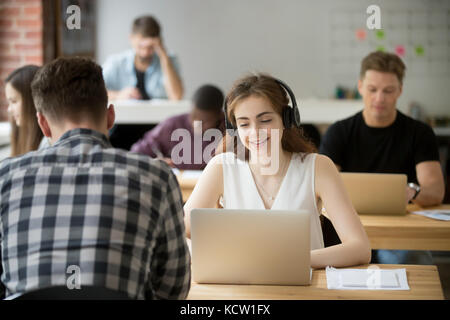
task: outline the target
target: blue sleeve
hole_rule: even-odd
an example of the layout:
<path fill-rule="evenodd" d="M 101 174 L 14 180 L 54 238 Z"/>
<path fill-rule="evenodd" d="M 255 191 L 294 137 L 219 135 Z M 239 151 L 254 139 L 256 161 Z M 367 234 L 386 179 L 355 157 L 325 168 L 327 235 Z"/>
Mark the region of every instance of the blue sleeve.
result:
<path fill-rule="evenodd" d="M 147 92 L 149 92 L 151 97 L 157 99 L 168 99 L 168 95 L 165 88 L 164 83 L 166 79 L 166 74 L 162 70 L 161 65 L 159 72 L 146 77 L 146 86 Z M 178 60 L 175 56 L 171 55 L 170 54 L 169 58 L 177 74 L 181 80 L 180 72 L 180 68 Z"/>
<path fill-rule="evenodd" d="M 116 60 L 112 56 L 105 61 L 105 62 L 102 67 L 103 71 L 103 75 L 105 83 L 107 90 L 112 90 L 116 91 L 121 89 L 119 86 L 117 79 L 118 79 L 118 65 Z"/>
<path fill-rule="evenodd" d="M 181 75 L 180 70 L 181 72 L 179 60 L 176 56 L 171 56 L 171 62 L 174 67 L 175 70 L 177 74 L 180 78 L 181 80 Z"/>

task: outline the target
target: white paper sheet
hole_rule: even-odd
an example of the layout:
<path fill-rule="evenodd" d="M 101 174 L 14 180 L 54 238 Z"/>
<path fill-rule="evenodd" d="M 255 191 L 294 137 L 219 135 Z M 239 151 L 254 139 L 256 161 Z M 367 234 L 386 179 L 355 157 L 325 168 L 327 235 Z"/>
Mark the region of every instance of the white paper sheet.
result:
<path fill-rule="evenodd" d="M 383 270 L 377 267 L 370 267 L 367 269 L 336 269 L 332 267 L 327 267 L 326 269 L 327 285 L 328 289 L 353 290 L 410 290 L 407 280 L 406 269 L 395 269 Z"/>
<path fill-rule="evenodd" d="M 411 212 L 411 213 L 420 215 L 437 220 L 450 221 L 450 210 L 424 210 L 420 211 L 415 211 Z"/>

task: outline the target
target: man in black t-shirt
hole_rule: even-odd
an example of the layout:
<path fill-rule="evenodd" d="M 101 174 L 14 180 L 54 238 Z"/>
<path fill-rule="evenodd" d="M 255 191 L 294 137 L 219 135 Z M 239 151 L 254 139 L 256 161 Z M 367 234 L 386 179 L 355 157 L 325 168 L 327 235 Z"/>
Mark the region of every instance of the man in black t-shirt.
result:
<path fill-rule="evenodd" d="M 411 201 L 423 206 L 437 205 L 442 202 L 444 195 L 444 180 L 440 164 L 436 137 L 430 127 L 405 115 L 396 109 L 396 102 L 402 92 L 402 83 L 404 75 L 405 66 L 399 57 L 393 54 L 380 52 L 373 52 L 363 59 L 361 66 L 360 78 L 358 82 L 358 90 L 363 98 L 364 106 L 362 111 L 351 117 L 335 123 L 327 131 L 321 142 L 320 152 L 331 158 L 342 172 L 405 173 L 408 177 L 408 184 L 406 192 L 406 202 Z"/>
<path fill-rule="evenodd" d="M 400 58 L 393 54 L 378 52 L 373 52 L 363 60 L 358 88 L 364 103 L 364 109 L 352 117 L 336 122 L 327 131 L 322 141 L 320 152 L 330 157 L 343 172 L 405 173 L 408 177 L 408 181 L 418 186 L 407 186 L 407 201 L 412 201 L 422 206 L 437 205 L 442 202 L 444 194 L 444 181 L 439 159 L 437 140 L 431 128 L 424 123 L 415 120 L 405 115 L 396 109 L 396 102 L 402 92 L 402 83 L 405 67 Z"/>

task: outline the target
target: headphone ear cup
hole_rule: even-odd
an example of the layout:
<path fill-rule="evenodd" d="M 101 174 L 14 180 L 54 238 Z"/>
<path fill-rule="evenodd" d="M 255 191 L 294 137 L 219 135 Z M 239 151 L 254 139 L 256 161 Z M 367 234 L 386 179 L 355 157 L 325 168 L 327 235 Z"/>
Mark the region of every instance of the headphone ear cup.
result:
<path fill-rule="evenodd" d="M 296 99 L 292 91 L 287 84 L 278 79 L 274 79 L 288 94 L 289 95 L 292 106 L 291 108 L 289 105 L 283 110 L 283 123 L 285 127 L 286 128 L 290 128 L 294 126 L 298 128 L 300 128 L 301 124 L 300 113 L 298 108 L 297 105 Z"/>
<path fill-rule="evenodd" d="M 295 109 L 289 108 L 292 109 L 293 117 L 293 122 L 296 127 L 299 128 L 301 127 L 301 122 L 300 115 L 299 111 L 297 107 L 293 108 Z"/>
<path fill-rule="evenodd" d="M 283 110 L 283 124 L 286 130 L 291 128 L 293 123 L 293 119 L 292 108 L 288 107 L 290 106 L 285 106 Z"/>

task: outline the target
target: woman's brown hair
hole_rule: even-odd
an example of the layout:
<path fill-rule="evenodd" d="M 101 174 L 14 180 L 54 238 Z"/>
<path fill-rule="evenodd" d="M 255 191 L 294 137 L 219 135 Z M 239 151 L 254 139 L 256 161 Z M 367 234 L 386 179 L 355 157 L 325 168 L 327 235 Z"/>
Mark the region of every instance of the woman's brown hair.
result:
<path fill-rule="evenodd" d="M 285 90 L 272 76 L 265 74 L 256 74 L 247 76 L 236 81 L 227 95 L 225 102 L 228 121 L 236 128 L 236 120 L 234 114 L 234 110 L 237 104 L 243 100 L 251 96 L 257 96 L 267 99 L 271 104 L 275 112 L 279 114 L 283 119 L 283 109 L 288 107 L 289 99 Z M 312 153 L 317 151 L 313 143 L 304 136 L 303 129 L 293 126 L 294 127 L 284 129 L 281 141 L 283 150 L 296 153 Z M 232 151 L 238 155 L 238 145 L 242 146 L 239 138 L 235 135 L 231 136 L 227 133 L 223 140 L 222 151 Z M 245 150 L 245 159 L 248 159 L 248 150 Z"/>
<path fill-rule="evenodd" d="M 5 79 L 5 83 L 9 83 L 21 96 L 22 106 L 21 104 L 20 121 L 20 127 L 18 127 L 13 119 L 10 119 L 11 127 L 11 156 L 17 156 L 38 149 L 40 143 L 43 137 L 43 133 L 39 127 L 36 116 L 36 111 L 31 92 L 31 82 L 39 67 L 34 65 L 27 65 L 14 71 Z"/>

